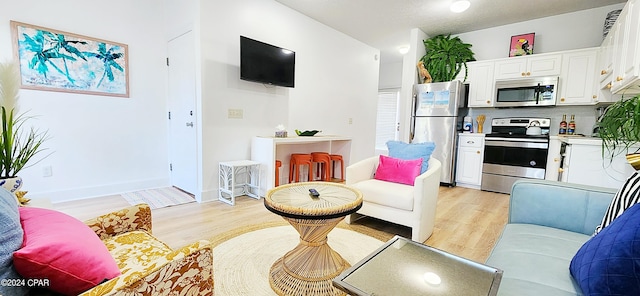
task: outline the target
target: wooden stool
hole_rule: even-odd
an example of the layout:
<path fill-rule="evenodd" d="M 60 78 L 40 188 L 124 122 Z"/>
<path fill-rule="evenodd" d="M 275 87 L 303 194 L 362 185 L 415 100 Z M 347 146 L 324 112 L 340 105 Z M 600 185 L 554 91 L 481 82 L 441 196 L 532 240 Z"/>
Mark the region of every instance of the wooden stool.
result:
<path fill-rule="evenodd" d="M 325 152 L 312 152 L 311 155 L 312 159 L 312 163 L 317 163 L 317 170 L 316 177 L 320 177 L 320 180 L 325 181 L 330 181 L 330 167 L 331 161 L 330 154 Z"/>
<path fill-rule="evenodd" d="M 307 154 L 293 153 L 290 158 L 289 179 L 289 183 L 292 183 L 295 175 L 295 182 L 300 182 L 299 178 L 301 167 L 299 166 L 307 165 L 309 169 L 308 170 L 308 181 L 312 181 L 312 167 L 311 154 Z"/>
<path fill-rule="evenodd" d="M 332 177 L 335 178 L 335 162 L 339 161 L 341 165 L 341 171 L 340 180 L 343 181 L 345 180 L 344 175 L 344 161 L 342 155 L 335 154 L 331 154 L 330 156 L 332 169 Z"/>
<path fill-rule="evenodd" d="M 282 162 L 280 160 L 276 160 L 275 163 L 275 187 L 279 186 L 279 177 L 280 179 L 279 169 L 282 165 Z"/>

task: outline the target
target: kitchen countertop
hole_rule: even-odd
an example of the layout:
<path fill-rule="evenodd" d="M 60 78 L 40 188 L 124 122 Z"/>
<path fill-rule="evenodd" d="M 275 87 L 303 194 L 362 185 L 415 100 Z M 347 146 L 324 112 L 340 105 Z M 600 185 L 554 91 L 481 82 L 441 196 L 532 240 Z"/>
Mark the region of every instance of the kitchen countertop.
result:
<path fill-rule="evenodd" d="M 560 135 L 556 135 L 558 136 L 550 136 L 551 140 L 555 137 L 561 141 L 568 144 L 586 145 L 601 146 L 602 144 L 602 139 L 597 137 L 579 136 L 578 135 L 574 136 Z"/>
<path fill-rule="evenodd" d="M 459 135 L 468 136 L 483 137 L 486 135 L 483 133 L 473 133 L 465 132 L 461 132 L 457 134 Z"/>

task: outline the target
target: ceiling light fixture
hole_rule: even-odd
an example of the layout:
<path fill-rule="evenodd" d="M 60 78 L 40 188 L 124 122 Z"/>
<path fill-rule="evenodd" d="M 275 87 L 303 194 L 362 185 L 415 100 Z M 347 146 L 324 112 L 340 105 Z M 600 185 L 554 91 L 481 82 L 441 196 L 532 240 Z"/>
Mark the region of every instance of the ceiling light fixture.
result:
<path fill-rule="evenodd" d="M 404 45 L 406 46 L 402 46 L 398 48 L 398 52 L 403 55 L 409 52 L 410 48 L 408 45 Z"/>
<path fill-rule="evenodd" d="M 460 0 L 453 2 L 450 7 L 450 10 L 455 13 L 460 13 L 466 10 L 470 7 L 470 1 L 466 0 Z"/>

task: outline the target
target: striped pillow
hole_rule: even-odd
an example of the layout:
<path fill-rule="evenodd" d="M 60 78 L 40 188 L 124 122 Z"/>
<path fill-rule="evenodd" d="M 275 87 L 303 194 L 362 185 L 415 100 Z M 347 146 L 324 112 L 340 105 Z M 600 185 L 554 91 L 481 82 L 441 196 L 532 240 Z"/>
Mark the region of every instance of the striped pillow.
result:
<path fill-rule="evenodd" d="M 598 233 L 626 210 L 640 201 L 640 175 L 638 172 L 634 172 L 626 181 L 620 190 L 616 194 L 610 204 L 600 225 L 597 226 L 594 234 Z"/>

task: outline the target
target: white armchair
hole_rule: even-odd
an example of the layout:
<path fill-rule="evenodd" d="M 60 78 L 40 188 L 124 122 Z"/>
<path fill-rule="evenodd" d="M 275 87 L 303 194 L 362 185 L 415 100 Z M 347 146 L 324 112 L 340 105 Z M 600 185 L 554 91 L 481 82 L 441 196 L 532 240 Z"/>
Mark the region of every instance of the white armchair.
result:
<path fill-rule="evenodd" d="M 410 227 L 412 231 L 412 240 L 422 243 L 428 239 L 432 234 L 435 222 L 436 205 L 439 191 L 441 172 L 441 162 L 431 157 L 429 161 L 429 167 L 427 171 L 415 178 L 414 186 L 377 180 L 373 178 L 379 162 L 379 157 L 375 156 L 360 161 L 346 168 L 346 185 L 356 188 L 363 193 L 363 206 L 358 212 L 346 217 L 346 222 L 350 223 L 358 219 L 362 215 L 368 216 Z"/>

